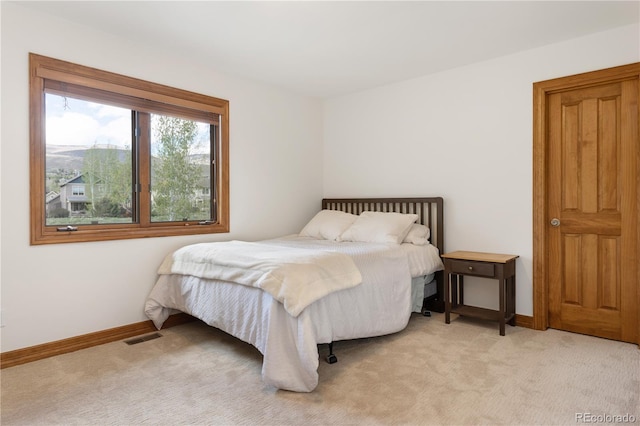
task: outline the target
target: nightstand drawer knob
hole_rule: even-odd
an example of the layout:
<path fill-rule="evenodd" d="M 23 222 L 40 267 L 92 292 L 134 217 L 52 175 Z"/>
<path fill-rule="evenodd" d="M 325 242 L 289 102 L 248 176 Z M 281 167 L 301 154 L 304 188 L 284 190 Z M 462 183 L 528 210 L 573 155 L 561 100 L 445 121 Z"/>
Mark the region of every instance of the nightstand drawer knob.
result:
<path fill-rule="evenodd" d="M 467 268 L 471 271 L 474 269 L 472 268 L 474 267 L 470 266 Z"/>

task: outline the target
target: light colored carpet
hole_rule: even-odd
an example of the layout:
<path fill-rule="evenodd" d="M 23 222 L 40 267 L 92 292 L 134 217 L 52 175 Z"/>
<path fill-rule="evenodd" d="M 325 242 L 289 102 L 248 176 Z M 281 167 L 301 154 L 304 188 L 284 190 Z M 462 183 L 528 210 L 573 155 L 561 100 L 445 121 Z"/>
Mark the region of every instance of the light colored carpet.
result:
<path fill-rule="evenodd" d="M 7 369 L 1 371 L 1 425 L 136 425 L 147 424 L 170 425 L 204 424 L 213 425 L 326 425 L 519 424 L 581 424 L 581 418 L 616 420 L 613 416 L 630 416 L 640 424 L 640 353 L 639 346 L 554 330 L 538 331 L 508 326 L 504 337 L 499 336 L 497 324 L 460 318 L 446 326 L 442 313 L 427 318 L 414 314 L 406 330 L 390 336 L 335 343 L 338 364 L 324 363 L 328 345 L 321 345 L 320 384 L 314 392 L 306 394 L 275 390 L 264 386 L 260 378 L 261 354 L 251 346 L 199 322 L 191 323 L 161 331 L 163 337 L 131 346 L 116 342 Z"/>

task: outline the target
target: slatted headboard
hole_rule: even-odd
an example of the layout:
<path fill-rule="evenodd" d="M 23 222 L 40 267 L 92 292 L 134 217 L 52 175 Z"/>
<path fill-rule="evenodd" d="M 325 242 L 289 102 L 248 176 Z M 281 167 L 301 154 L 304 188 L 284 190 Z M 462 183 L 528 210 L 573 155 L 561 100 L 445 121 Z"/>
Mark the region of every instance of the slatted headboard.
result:
<path fill-rule="evenodd" d="M 337 210 L 355 214 L 359 214 L 364 211 L 395 212 L 409 214 L 416 214 L 418 218 L 417 222 L 429 226 L 431 233 L 431 243 L 439 249 L 440 254 L 444 254 L 444 231 L 443 197 L 421 197 L 419 198 L 327 198 L 322 200 L 322 209 Z M 444 273 L 440 271 L 436 273 L 437 287 L 437 294 L 426 302 L 425 308 L 443 313 L 444 309 L 443 297 L 444 293 Z"/>

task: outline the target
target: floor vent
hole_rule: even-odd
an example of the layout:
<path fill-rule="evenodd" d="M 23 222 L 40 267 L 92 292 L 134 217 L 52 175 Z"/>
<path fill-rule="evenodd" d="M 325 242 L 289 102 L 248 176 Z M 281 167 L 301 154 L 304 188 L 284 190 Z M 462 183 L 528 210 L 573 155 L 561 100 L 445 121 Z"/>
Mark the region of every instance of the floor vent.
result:
<path fill-rule="evenodd" d="M 162 337 L 162 335 L 158 333 L 154 333 L 147 335 L 138 337 L 131 339 L 123 341 L 128 345 L 132 345 L 140 343 Z"/>

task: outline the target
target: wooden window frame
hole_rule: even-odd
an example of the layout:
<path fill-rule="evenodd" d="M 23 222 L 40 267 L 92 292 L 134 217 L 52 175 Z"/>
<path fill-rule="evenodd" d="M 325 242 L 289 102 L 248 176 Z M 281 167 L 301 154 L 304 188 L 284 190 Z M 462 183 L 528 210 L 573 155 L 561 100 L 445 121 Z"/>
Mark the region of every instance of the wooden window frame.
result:
<path fill-rule="evenodd" d="M 30 53 L 29 58 L 30 84 L 30 241 L 31 245 L 113 240 L 229 232 L 229 101 L 150 82 Z M 220 135 L 215 142 L 216 157 L 214 187 L 210 188 L 216 198 L 213 204 L 215 221 L 200 222 L 196 221 L 151 223 L 148 219 L 142 219 L 135 223 L 119 224 L 77 225 L 73 231 L 60 231 L 57 226 L 46 226 L 45 185 L 46 133 L 45 86 L 58 83 L 111 93 L 120 99 L 130 99 L 135 103 L 164 106 L 162 110 L 190 110 L 197 114 L 214 114 L 219 117 Z M 147 166 L 144 161 L 138 173 L 148 173 Z M 140 104 L 129 106 L 135 108 Z"/>

